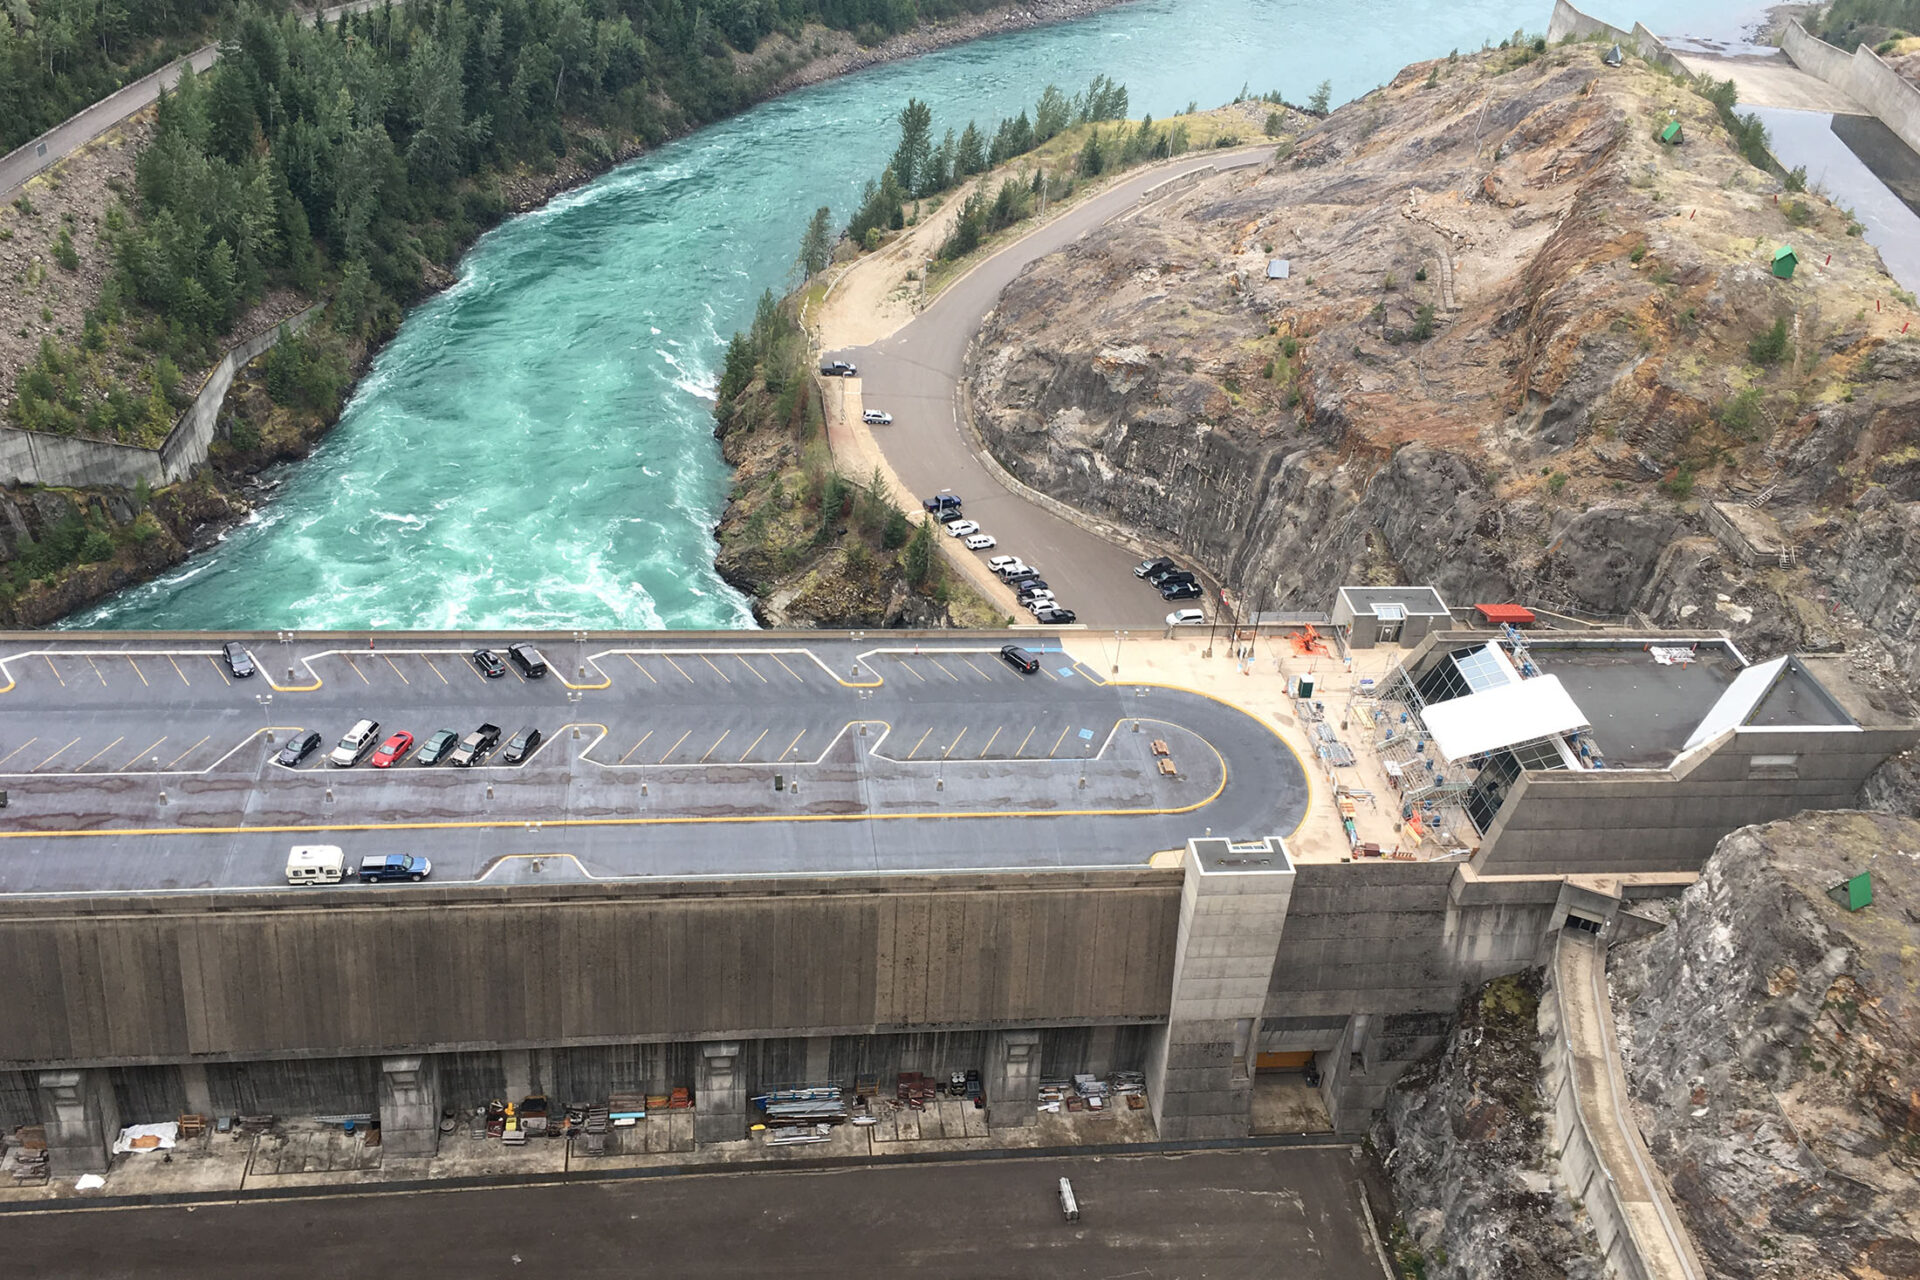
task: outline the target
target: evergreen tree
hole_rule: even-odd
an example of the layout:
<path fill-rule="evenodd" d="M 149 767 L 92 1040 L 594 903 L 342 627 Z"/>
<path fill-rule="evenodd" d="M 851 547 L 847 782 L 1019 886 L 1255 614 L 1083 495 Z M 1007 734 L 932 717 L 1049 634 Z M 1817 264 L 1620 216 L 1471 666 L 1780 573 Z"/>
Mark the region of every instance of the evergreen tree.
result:
<path fill-rule="evenodd" d="M 987 167 L 984 141 L 980 132 L 973 121 L 969 120 L 958 141 L 955 156 L 955 167 L 956 177 L 969 177 L 982 171 Z"/>
<path fill-rule="evenodd" d="M 1065 130 L 1072 122 L 1074 111 L 1073 104 L 1057 86 L 1048 83 L 1043 90 L 1041 96 L 1036 104 L 1031 133 L 1033 146 L 1041 145 Z"/>
<path fill-rule="evenodd" d="M 898 116 L 901 133 L 900 141 L 889 166 L 900 186 L 907 195 L 922 194 L 930 165 L 932 117 L 930 107 L 919 99 L 911 98 Z"/>
<path fill-rule="evenodd" d="M 831 261 L 833 242 L 830 227 L 830 209 L 826 206 L 820 206 L 810 220 L 803 236 L 798 262 L 803 278 L 809 278 L 825 268 Z"/>

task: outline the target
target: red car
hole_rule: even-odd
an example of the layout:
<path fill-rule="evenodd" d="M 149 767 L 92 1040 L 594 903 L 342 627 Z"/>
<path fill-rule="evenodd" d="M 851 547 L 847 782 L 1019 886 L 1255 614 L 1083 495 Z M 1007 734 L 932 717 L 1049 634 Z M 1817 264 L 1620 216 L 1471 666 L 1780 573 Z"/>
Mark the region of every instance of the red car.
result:
<path fill-rule="evenodd" d="M 412 749 L 414 742 L 414 736 L 405 730 L 393 734 L 377 749 L 371 758 L 371 764 L 377 768 L 387 768 L 404 758 Z"/>

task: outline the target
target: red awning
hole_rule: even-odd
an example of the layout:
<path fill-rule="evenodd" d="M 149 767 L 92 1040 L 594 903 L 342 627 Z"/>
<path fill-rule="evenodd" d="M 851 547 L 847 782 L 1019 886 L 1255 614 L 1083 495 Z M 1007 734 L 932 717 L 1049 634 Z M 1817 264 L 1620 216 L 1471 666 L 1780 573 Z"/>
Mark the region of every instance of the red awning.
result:
<path fill-rule="evenodd" d="M 1513 604 L 1478 604 L 1473 607 L 1484 622 L 1491 625 L 1508 625 L 1523 626 L 1533 624 L 1536 620 L 1534 613 L 1525 607 Z"/>

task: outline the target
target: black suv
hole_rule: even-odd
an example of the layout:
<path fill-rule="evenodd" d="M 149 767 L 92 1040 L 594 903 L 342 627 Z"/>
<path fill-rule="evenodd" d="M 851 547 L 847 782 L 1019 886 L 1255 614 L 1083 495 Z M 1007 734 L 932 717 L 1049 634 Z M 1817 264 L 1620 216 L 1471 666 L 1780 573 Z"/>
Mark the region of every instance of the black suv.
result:
<path fill-rule="evenodd" d="M 1033 674 L 1039 670 L 1039 661 L 1037 656 L 1020 646 L 1009 644 L 1000 648 L 1000 655 L 1007 664 L 1023 674 Z"/>
<path fill-rule="evenodd" d="M 527 678 L 539 678 L 545 676 L 549 669 L 546 661 L 539 651 L 529 644 L 523 642 L 510 645 L 507 651 L 509 657 Z"/>
<path fill-rule="evenodd" d="M 1049 585 L 1046 581 L 1037 577 L 1016 580 L 1016 595 L 1023 603 L 1028 596 L 1040 591 L 1050 590 Z"/>
<path fill-rule="evenodd" d="M 245 678 L 253 676 L 256 670 L 255 665 L 243 644 L 237 641 L 230 641 L 223 645 L 222 654 L 225 663 L 234 678 Z"/>
<path fill-rule="evenodd" d="M 1042 625 L 1069 625 L 1077 622 L 1077 615 L 1071 609 L 1055 608 L 1039 610 L 1035 616 L 1036 622 Z"/>
<path fill-rule="evenodd" d="M 505 764 L 520 764 L 537 749 L 542 740 L 541 730 L 531 727 L 523 727 L 509 741 L 501 753 L 501 761 Z"/>
<path fill-rule="evenodd" d="M 1203 589 L 1196 581 L 1166 583 L 1161 588 L 1161 595 L 1166 601 L 1197 598 L 1203 595 Z"/>
<path fill-rule="evenodd" d="M 1159 557 L 1144 561 L 1132 570 L 1137 578 L 1148 578 L 1159 572 L 1172 570 L 1176 568 L 1175 562 L 1165 557 Z"/>
<path fill-rule="evenodd" d="M 1195 576 L 1191 571 L 1181 569 L 1173 565 L 1154 570 L 1146 575 L 1148 581 L 1156 586 L 1164 585 L 1168 579 L 1185 580 L 1194 580 Z"/>

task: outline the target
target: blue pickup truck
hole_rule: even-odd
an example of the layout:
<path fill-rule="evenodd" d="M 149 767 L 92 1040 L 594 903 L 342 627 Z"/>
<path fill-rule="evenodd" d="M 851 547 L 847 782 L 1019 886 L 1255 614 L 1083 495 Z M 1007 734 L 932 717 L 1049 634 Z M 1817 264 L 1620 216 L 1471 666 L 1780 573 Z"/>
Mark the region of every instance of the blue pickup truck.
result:
<path fill-rule="evenodd" d="M 430 874 L 431 864 L 427 858 L 413 855 L 391 854 L 364 857 L 359 864 L 359 878 L 362 883 L 369 883 L 394 880 L 421 881 Z"/>

